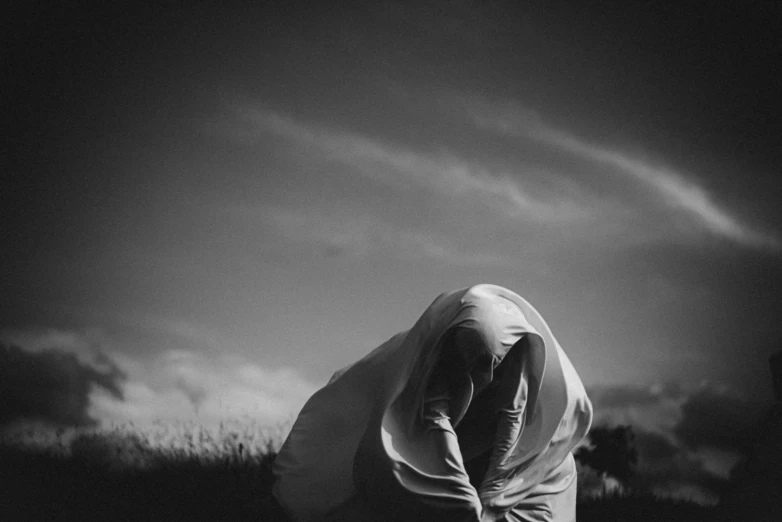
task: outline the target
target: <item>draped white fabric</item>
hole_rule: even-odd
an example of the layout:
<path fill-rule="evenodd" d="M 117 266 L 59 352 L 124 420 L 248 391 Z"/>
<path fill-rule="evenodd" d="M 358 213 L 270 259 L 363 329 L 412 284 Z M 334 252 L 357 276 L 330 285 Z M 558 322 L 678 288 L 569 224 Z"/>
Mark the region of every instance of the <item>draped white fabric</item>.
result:
<path fill-rule="evenodd" d="M 526 301 L 510 290 L 494 285 L 480 285 L 439 295 L 410 330 L 397 334 L 351 366 L 340 371 L 305 404 L 275 461 L 275 495 L 295 522 L 331 520 L 444 521 L 542 520 L 575 521 L 575 468 L 570 450 L 587 434 L 593 411 L 580 379 L 540 314 Z M 447 360 L 472 361 L 483 355 L 489 363 L 480 373 L 470 364 L 446 364 Z M 453 341 L 455 331 L 467 332 L 469 341 Z M 442 390 L 433 393 L 437 379 L 445 383 Z"/>

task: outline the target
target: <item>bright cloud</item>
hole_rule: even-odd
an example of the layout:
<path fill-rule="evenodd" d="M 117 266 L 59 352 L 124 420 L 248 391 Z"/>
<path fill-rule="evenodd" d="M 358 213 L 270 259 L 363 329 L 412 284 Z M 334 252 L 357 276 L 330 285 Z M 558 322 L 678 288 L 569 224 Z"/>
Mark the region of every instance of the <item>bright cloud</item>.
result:
<path fill-rule="evenodd" d="M 102 421 L 132 421 L 138 424 L 148 424 L 162 419 L 191 420 L 210 427 L 226 419 L 244 417 L 260 423 L 272 424 L 286 421 L 298 412 L 306 400 L 315 390 L 314 385 L 306 380 L 296 371 L 290 368 L 271 369 L 235 357 L 206 355 L 182 350 L 169 350 L 143 365 L 156 376 L 148 380 L 141 375 L 130 375 L 125 387 L 124 401 L 118 401 L 99 390 L 94 390 L 91 414 Z"/>
<path fill-rule="evenodd" d="M 71 400 L 53 395 L 49 404 L 40 405 L 42 392 L 36 389 L 35 378 L 17 386 L 26 387 L 14 393 L 20 397 L 38 397 L 30 408 L 22 404 L 17 410 L 40 412 L 27 421 L 60 423 L 62 419 L 85 419 L 84 424 L 122 422 L 146 425 L 157 422 L 190 420 L 204 425 L 213 426 L 226 419 L 247 418 L 257 423 L 272 425 L 285 422 L 297 413 L 317 387 L 292 368 L 270 368 L 238 356 L 216 355 L 179 348 L 164 349 L 152 356 L 135 355 L 113 349 L 107 336 L 103 335 L 100 343 L 89 334 L 77 331 L 29 329 L 3 332 L 0 340 L 27 357 L 13 359 L 25 364 L 22 368 L 34 368 L 44 365 L 54 384 L 47 384 L 46 393 L 71 393 L 79 389 L 79 396 Z M 17 415 L 10 420 L 24 421 Z M 79 411 L 72 411 L 76 403 Z"/>
<path fill-rule="evenodd" d="M 575 156 L 608 167 L 649 187 L 670 208 L 682 211 L 688 215 L 694 224 L 716 235 L 747 246 L 762 248 L 778 249 L 781 245 L 779 238 L 756 229 L 716 203 L 706 188 L 674 170 L 658 167 L 627 154 L 588 142 L 566 131 L 549 125 L 536 113 L 513 103 L 495 105 L 476 98 L 457 102 L 461 109 L 466 110 L 473 122 L 480 127 L 518 138 L 536 140 Z"/>

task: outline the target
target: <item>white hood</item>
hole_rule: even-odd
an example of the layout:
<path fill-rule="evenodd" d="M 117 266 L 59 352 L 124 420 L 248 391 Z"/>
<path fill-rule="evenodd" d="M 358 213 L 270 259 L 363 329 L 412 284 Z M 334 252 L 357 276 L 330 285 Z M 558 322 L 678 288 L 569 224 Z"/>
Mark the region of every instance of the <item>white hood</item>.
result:
<path fill-rule="evenodd" d="M 401 332 L 346 369 L 340 371 L 306 403 L 274 463 L 275 495 L 295 522 L 340 519 L 339 512 L 357 499 L 380 510 L 388 520 L 479 520 L 482 512 L 490 511 L 497 519 L 526 497 L 531 489 L 548 477 L 547 490 L 554 493 L 558 485 L 551 483 L 550 471 L 558 467 L 587 432 L 593 412 L 580 379 L 540 314 L 517 294 L 496 285 L 479 285 L 438 296 L 409 331 Z M 476 330 L 488 350 L 500 361 L 491 390 L 472 399 L 473 385 L 468 372 L 452 376 L 451 414 L 456 433 L 443 453 L 442 443 L 427 430 L 422 420 L 424 393 L 440 354 L 444 334 L 456 327 Z M 472 485 L 466 469 L 480 467 L 480 479 Z"/>

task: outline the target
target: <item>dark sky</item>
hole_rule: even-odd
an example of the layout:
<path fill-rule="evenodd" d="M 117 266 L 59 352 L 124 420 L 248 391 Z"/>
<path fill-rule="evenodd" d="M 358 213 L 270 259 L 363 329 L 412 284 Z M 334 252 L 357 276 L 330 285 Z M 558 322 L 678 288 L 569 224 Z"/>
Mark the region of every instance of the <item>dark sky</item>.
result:
<path fill-rule="evenodd" d="M 608 419 L 630 421 L 724 475 L 730 444 L 693 444 L 694 420 L 705 426 L 698 404 L 725 404 L 754 411 L 771 402 L 767 357 L 782 347 L 780 328 L 782 109 L 780 100 L 782 11 L 777 2 L 591 2 L 580 8 L 564 2 L 442 2 L 339 2 L 340 7 L 288 2 L 19 3 L 3 21 L 5 125 L 4 187 L 1 193 L 0 326 L 3 340 L 35 355 L 53 349 L 77 355 L 86 369 L 93 357 L 109 358 L 123 371 L 122 399 L 97 387 L 85 417 L 96 420 L 198 415 L 212 418 L 239 411 L 274 420 L 287 414 L 336 370 L 412 323 L 438 293 L 486 281 L 514 289 L 541 310 Z M 623 393 L 641 402 L 619 404 L 609 399 Z"/>

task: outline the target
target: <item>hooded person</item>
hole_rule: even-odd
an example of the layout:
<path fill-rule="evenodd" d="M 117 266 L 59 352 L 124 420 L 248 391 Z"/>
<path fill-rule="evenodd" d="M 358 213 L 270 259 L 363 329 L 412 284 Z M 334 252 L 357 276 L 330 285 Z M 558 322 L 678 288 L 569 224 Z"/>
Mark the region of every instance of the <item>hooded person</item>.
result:
<path fill-rule="evenodd" d="M 575 521 L 576 471 L 571 449 L 588 433 L 593 409 L 578 375 L 540 314 L 518 294 L 499 286 L 483 284 L 439 295 L 410 330 L 400 332 L 353 364 L 341 370 L 306 402 L 274 462 L 274 496 L 294 522 L 345 521 L 476 521 Z"/>

